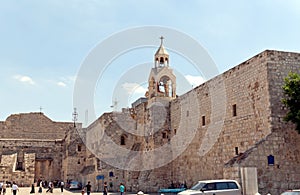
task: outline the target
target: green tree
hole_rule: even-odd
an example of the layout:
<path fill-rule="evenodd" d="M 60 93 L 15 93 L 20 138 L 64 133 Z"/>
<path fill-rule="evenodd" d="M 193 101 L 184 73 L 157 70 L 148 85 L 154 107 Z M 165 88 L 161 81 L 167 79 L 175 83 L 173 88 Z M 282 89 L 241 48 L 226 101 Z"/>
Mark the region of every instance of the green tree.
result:
<path fill-rule="evenodd" d="M 286 115 L 284 119 L 286 121 L 290 121 L 296 124 L 296 129 L 300 135 L 300 74 L 290 72 L 284 81 L 283 89 L 285 96 L 282 100 L 284 104 L 289 110 Z"/>

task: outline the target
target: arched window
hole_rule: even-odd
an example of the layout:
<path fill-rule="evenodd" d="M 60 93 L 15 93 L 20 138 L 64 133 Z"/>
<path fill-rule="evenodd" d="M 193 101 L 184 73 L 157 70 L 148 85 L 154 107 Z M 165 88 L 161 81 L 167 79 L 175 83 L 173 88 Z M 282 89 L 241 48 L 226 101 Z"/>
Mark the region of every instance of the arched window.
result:
<path fill-rule="evenodd" d="M 162 57 L 160 57 L 160 64 L 164 64 L 164 58 Z"/>

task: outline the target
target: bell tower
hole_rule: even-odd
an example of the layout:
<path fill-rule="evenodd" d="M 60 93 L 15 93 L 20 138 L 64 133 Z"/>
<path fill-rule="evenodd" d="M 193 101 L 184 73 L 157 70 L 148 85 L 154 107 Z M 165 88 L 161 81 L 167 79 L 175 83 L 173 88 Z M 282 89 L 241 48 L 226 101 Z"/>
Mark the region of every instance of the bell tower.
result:
<path fill-rule="evenodd" d="M 148 81 L 148 91 L 147 96 L 148 100 L 149 100 L 153 98 L 161 98 L 169 100 L 176 98 L 176 78 L 174 74 L 172 69 L 169 66 L 169 55 L 165 48 L 164 49 L 163 43 L 164 37 L 160 37 L 161 41 L 160 47 L 159 47 L 154 56 L 154 66 L 151 70 Z"/>
<path fill-rule="evenodd" d="M 163 41 L 164 37 L 162 36 L 159 38 L 161 39 L 161 43 L 159 48 L 155 54 L 155 67 L 160 67 L 169 66 L 169 55 L 167 51 L 166 50 L 163 45 Z"/>

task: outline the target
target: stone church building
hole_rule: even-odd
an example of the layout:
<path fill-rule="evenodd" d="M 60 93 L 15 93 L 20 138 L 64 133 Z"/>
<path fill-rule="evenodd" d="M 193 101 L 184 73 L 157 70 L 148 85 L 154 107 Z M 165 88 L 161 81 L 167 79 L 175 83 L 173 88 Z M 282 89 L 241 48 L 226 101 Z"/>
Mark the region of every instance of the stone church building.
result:
<path fill-rule="evenodd" d="M 133 103 L 131 108 L 124 109 L 120 112 L 105 113 L 85 129 L 78 124 L 51 121 L 42 113 L 17 114 L 9 116 L 6 121 L 0 122 L 0 155 L 0 180 L 9 181 L 14 180 L 27 185 L 39 179 L 52 180 L 77 180 L 83 183 L 91 181 L 94 191 L 101 190 L 104 180 L 108 182 L 110 190 L 117 191 L 120 182 L 125 183 L 128 191 L 156 192 L 161 188 L 184 183 L 189 187 L 199 180 L 212 179 L 236 179 L 245 189 L 251 187 L 248 181 L 256 184 L 260 193 L 278 194 L 287 189 L 300 188 L 300 136 L 295 130 L 295 125 L 282 121 L 287 111 L 281 102 L 283 95 L 282 87 L 286 76 L 291 72 L 300 73 L 300 53 L 266 50 L 180 96 L 176 95 L 176 77 L 172 70 L 167 50 L 161 44 L 154 56 L 154 65 L 148 77 L 148 90 L 145 96 Z"/>

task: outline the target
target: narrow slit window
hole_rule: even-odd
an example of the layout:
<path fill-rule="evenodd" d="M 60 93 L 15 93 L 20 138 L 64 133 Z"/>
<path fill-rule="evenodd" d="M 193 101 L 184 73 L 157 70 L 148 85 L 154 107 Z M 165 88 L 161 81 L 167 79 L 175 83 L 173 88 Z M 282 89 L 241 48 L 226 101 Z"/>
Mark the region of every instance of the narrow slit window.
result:
<path fill-rule="evenodd" d="M 125 136 L 121 136 L 121 145 L 125 145 Z"/>
<path fill-rule="evenodd" d="M 235 103 L 232 107 L 232 112 L 233 116 L 237 116 L 237 108 Z"/>
<path fill-rule="evenodd" d="M 81 145 L 78 145 L 77 147 L 77 151 L 80 152 L 82 149 Z"/>
<path fill-rule="evenodd" d="M 205 116 L 202 116 L 202 126 L 205 126 L 206 125 Z"/>
<path fill-rule="evenodd" d="M 167 136 L 166 132 L 164 132 L 163 131 L 162 136 L 163 139 L 167 138 Z"/>
<path fill-rule="evenodd" d="M 235 154 L 238 155 L 239 153 L 238 147 L 235 147 Z"/>

